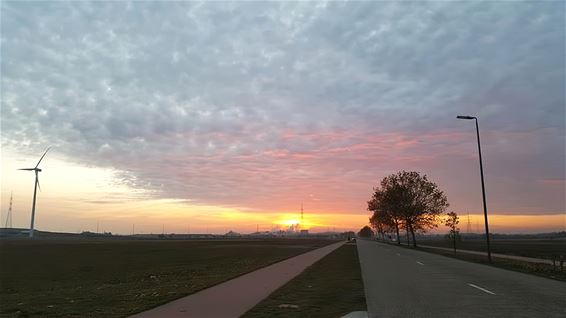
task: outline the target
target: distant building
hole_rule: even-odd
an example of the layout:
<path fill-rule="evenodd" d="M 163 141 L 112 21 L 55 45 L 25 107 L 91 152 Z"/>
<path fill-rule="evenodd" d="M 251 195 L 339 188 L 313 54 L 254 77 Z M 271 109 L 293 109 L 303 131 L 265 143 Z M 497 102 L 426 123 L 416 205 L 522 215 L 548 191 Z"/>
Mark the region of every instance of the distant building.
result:
<path fill-rule="evenodd" d="M 239 233 L 233 231 L 229 231 L 229 232 L 225 234 L 225 236 L 230 237 L 239 237 L 243 236 Z"/>
<path fill-rule="evenodd" d="M 304 229 L 300 230 L 300 236 L 308 236 L 309 232 L 308 229 Z"/>

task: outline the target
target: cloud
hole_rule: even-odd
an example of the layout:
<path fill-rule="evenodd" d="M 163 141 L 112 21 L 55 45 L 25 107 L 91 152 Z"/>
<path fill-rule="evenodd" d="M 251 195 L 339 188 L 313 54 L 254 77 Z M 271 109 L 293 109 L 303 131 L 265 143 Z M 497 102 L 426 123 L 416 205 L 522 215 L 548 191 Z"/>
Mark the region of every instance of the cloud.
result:
<path fill-rule="evenodd" d="M 551 213 L 566 211 L 564 198 L 557 198 L 536 180 L 565 177 L 564 3 L 446 2 L 397 3 L 393 2 L 234 3 L 152 2 L 7 2 L 2 4 L 2 145 L 24 153 L 37 152 L 51 144 L 72 161 L 121 170 L 123 183 L 155 191 L 159 197 L 191 200 L 198 203 L 271 210 L 290 208 L 312 194 L 317 208 L 328 211 L 360 212 L 376 180 L 399 169 L 419 169 L 437 177 L 458 204 L 475 208 L 477 200 L 468 193 L 476 190 L 476 161 L 472 125 L 453 119 L 458 114 L 477 114 L 481 119 L 487 169 L 495 182 L 497 208 L 507 211 L 522 210 L 521 204 L 529 203 Z M 508 202 L 506 192 L 524 196 L 517 202 Z M 454 173 L 471 181 L 467 186 L 454 179 Z"/>

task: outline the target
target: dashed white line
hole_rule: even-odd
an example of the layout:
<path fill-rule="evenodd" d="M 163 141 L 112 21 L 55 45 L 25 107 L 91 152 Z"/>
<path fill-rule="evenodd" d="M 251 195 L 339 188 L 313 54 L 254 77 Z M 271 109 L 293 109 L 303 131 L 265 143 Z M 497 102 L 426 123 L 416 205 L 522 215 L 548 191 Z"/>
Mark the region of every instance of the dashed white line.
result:
<path fill-rule="evenodd" d="M 473 284 L 470 283 L 466 284 L 472 287 L 480 290 L 484 292 L 492 295 L 496 295 L 495 293 L 483 288 Z"/>
<path fill-rule="evenodd" d="M 420 265 L 424 265 L 425 264 L 419 261 L 416 262 Z"/>

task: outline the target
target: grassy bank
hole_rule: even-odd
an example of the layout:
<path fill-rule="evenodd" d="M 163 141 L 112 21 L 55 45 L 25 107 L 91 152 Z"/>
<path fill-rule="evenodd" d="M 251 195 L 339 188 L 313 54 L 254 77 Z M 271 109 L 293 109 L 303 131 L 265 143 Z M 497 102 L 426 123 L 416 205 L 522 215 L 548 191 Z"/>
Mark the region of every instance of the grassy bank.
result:
<path fill-rule="evenodd" d="M 130 241 L 94 240 L 0 240 L 0 317 L 53 317 L 57 316 L 104 317 L 122 317 L 156 306 L 275 262 L 330 243 L 328 240 L 290 239 L 277 240 L 233 241 Z"/>
<path fill-rule="evenodd" d="M 453 252 L 449 251 L 423 247 L 419 247 L 418 249 L 424 251 L 473 262 L 484 264 L 501 268 L 525 273 L 562 281 L 566 281 L 566 271 L 561 271 L 559 267 L 555 268 L 550 264 L 532 263 L 516 260 L 502 258 L 492 257 L 492 262 L 488 263 L 486 256 L 463 253 L 458 253 L 454 254 Z"/>
<path fill-rule="evenodd" d="M 496 253 L 520 256 L 549 259 L 562 255 L 566 256 L 566 239 L 508 239 L 506 240 L 498 239 L 496 240 L 491 240 L 491 249 L 492 253 Z M 457 248 L 461 249 L 486 252 L 486 244 L 485 240 L 463 240 L 457 243 Z M 441 247 L 452 248 L 452 242 L 445 240 L 422 240 L 417 243 L 423 245 L 427 245 Z"/>
<path fill-rule="evenodd" d="M 269 317 L 339 317 L 353 311 L 367 311 L 363 284 L 356 246 L 347 244 L 341 247 L 313 265 L 287 284 L 276 291 L 243 316 L 246 318 Z"/>

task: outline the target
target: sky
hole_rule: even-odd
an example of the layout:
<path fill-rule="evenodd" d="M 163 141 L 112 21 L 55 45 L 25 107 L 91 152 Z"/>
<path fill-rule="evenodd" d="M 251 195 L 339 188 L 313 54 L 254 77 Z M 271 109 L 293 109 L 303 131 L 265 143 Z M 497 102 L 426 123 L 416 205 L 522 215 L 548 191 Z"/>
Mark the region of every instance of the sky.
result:
<path fill-rule="evenodd" d="M 39 229 L 74 232 L 99 228 L 117 233 L 144 232 L 211 232 L 268 230 L 298 221 L 301 202 L 305 210 L 304 227 L 314 231 L 357 229 L 368 223 L 367 201 L 381 178 L 401 170 L 415 170 L 427 175 L 448 197 L 451 209 L 465 218 L 470 214 L 472 228 L 478 227 L 483 212 L 474 122 L 455 119 L 458 114 L 479 117 L 489 213 L 496 232 L 558 231 L 566 228 L 565 2 L 561 1 L 269 2 L 43 2 L 1 1 L 1 213 L 3 225 L 11 192 L 14 196 L 14 226 L 28 227 L 34 174 L 17 168 L 33 167 L 47 146 L 54 147 L 42 162 L 36 224 Z"/>

